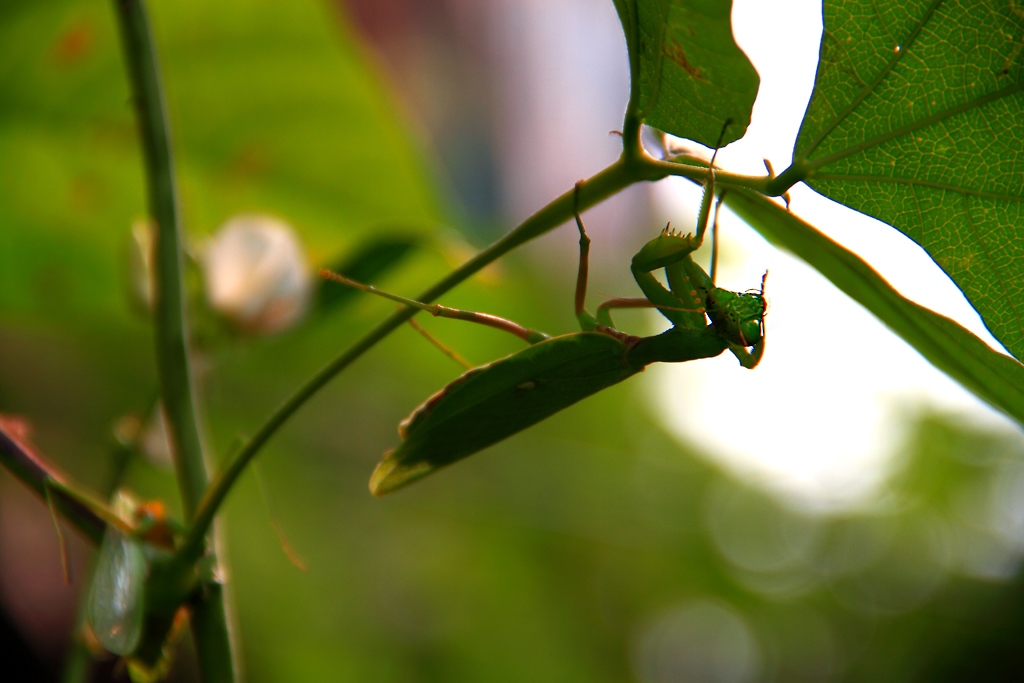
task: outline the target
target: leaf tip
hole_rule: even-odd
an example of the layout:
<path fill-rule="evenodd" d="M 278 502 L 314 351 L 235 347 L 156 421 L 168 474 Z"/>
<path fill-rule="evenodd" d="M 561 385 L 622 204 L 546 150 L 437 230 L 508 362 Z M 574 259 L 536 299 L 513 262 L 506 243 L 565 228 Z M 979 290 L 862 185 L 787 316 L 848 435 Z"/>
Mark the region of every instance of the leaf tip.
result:
<path fill-rule="evenodd" d="M 371 476 L 369 483 L 369 490 L 375 497 L 380 498 L 432 472 L 434 468 L 428 461 L 420 461 L 410 465 L 401 462 L 395 455 L 395 451 L 389 451 L 377 466 Z"/>

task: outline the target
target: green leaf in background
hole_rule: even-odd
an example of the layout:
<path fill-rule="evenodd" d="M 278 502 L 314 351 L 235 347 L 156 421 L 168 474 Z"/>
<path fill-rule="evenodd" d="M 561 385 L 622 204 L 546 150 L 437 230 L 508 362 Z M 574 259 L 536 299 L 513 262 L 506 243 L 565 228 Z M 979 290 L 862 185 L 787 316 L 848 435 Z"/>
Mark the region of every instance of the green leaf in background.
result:
<path fill-rule="evenodd" d="M 750 115 L 759 85 L 759 76 L 751 63 L 734 41 L 731 24 L 732 0 L 637 0 L 637 15 L 639 22 L 639 60 L 640 106 L 646 123 L 670 134 L 693 140 L 710 147 L 716 145 L 726 121 L 731 121 L 722 141 L 723 146 L 744 136 L 750 121 Z M 621 6 L 620 17 L 627 8 Z M 630 29 L 624 21 L 628 37 Z"/>
<path fill-rule="evenodd" d="M 872 313 L 934 365 L 985 401 L 1024 425 L 1024 365 L 1014 359 L 993 350 L 973 334 L 955 322 L 903 297 L 863 260 L 794 215 L 759 194 L 744 190 L 730 190 L 726 196 L 728 206 L 772 243 L 789 251 L 818 270 L 837 287 Z"/>
<path fill-rule="evenodd" d="M 832 199 L 891 224 L 921 245 L 964 291 L 994 335 L 1018 358 L 1024 357 L 1024 133 L 1024 10 L 1010 2 L 918 0 L 846 0 L 825 2 L 823 34 L 816 83 L 794 150 L 794 166 L 813 188 Z"/>
<path fill-rule="evenodd" d="M 213 231 L 232 214 L 262 212 L 279 216 L 296 228 L 314 263 L 320 263 L 375 231 L 383 223 L 398 223 L 428 234 L 439 218 L 436 200 L 418 152 L 340 14 L 313 0 L 283 3 L 236 0 L 215 3 L 155 0 L 150 8 L 166 87 L 184 223 L 192 237 Z M 127 260 L 130 226 L 145 213 L 142 167 L 111 5 L 75 0 L 46 1 L 10 0 L 0 8 L 0 245 L 0 310 L 29 320 L 57 322 L 125 320 L 127 316 Z"/>

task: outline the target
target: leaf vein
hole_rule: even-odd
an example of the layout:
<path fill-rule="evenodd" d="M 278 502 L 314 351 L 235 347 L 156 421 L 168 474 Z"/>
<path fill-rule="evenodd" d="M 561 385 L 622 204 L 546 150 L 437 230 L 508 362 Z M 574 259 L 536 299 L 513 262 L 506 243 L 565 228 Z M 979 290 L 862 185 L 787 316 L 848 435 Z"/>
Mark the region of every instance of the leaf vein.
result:
<path fill-rule="evenodd" d="M 810 179 L 850 182 L 874 182 L 883 183 L 888 182 L 957 193 L 963 195 L 1024 204 L 1024 197 L 967 188 L 945 183 L 909 178 L 904 178 L 868 175 L 817 173 Z"/>
<path fill-rule="evenodd" d="M 842 121 L 854 111 L 875 89 L 881 82 L 910 51 L 910 48 L 922 30 L 943 0 L 934 0 L 930 6 L 926 9 L 921 19 L 901 45 L 902 49 L 897 51 L 875 78 L 863 88 L 842 113 L 837 116 L 831 123 L 824 128 L 808 147 L 804 158 L 808 158 Z"/>
<path fill-rule="evenodd" d="M 845 149 L 823 158 L 810 162 L 812 167 L 816 169 L 857 153 L 940 122 L 957 115 L 1017 93 L 1024 89 L 1024 83 L 1018 83 L 982 96 L 946 110 L 911 123 L 907 125 Z"/>

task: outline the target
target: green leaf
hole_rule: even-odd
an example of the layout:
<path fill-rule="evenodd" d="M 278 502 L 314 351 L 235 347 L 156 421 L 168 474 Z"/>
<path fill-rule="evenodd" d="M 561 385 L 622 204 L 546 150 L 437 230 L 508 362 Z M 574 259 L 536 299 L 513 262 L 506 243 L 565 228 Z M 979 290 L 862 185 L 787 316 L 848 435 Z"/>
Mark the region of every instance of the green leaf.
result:
<path fill-rule="evenodd" d="M 733 0 L 637 0 L 638 40 L 629 40 L 632 25 L 623 20 L 628 45 L 639 44 L 640 114 L 649 125 L 676 136 L 693 140 L 710 147 L 716 146 L 726 121 L 731 121 L 721 142 L 725 145 L 742 137 L 745 133 L 759 85 L 759 76 L 751 63 L 734 41 L 730 18 Z M 616 4 L 621 18 L 627 17 L 628 6 L 620 0 Z"/>
<path fill-rule="evenodd" d="M 1024 10 L 1010 2 L 943 2 L 939 0 L 848 0 L 825 2 L 824 27 L 816 84 L 796 143 L 793 169 L 823 195 L 891 224 L 922 246 L 962 289 L 994 335 L 1017 357 L 1024 357 L 1024 246 L 1021 239 L 1024 203 Z"/>
<path fill-rule="evenodd" d="M 903 297 L 863 260 L 797 217 L 757 193 L 730 189 L 725 199 L 728 206 L 772 243 L 791 252 L 815 268 L 841 290 L 872 313 L 934 365 L 980 398 L 1024 425 L 1024 365 L 1012 358 L 995 351 L 973 334 L 955 322 Z"/>
<path fill-rule="evenodd" d="M 340 14 L 314 0 L 280 3 L 239 0 L 211 3 L 194 0 L 153 0 L 151 14 L 165 84 L 184 225 L 196 242 L 236 213 L 270 212 L 294 225 L 315 264 L 373 234 L 382 223 L 400 223 L 421 234 L 430 234 L 440 217 L 432 185 L 410 137 Z M 107 324 L 138 319 L 129 310 L 127 259 L 131 223 L 146 214 L 141 158 L 112 6 L 83 0 L 6 0 L 0 13 L 0 263 L 0 310 L 25 319 L 63 325 Z"/>

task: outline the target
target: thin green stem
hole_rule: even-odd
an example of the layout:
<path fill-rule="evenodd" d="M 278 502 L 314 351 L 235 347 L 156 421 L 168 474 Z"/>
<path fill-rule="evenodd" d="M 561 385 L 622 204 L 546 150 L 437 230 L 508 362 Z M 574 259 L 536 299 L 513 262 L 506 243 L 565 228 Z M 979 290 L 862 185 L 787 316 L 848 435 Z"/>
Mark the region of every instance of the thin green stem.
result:
<path fill-rule="evenodd" d="M 639 24 L 637 0 L 625 0 L 625 6 L 619 10 L 627 15 L 622 22 L 625 30 L 631 77 L 629 97 L 623 123 L 623 155 L 628 158 L 638 158 L 642 153 L 641 133 L 643 120 L 640 108 L 640 53 Z"/>
<path fill-rule="evenodd" d="M 246 466 L 289 418 L 327 383 L 359 357 L 416 314 L 416 308 L 404 307 L 370 331 L 323 368 L 276 410 L 219 474 L 204 497 L 185 542 L 178 553 L 178 562 L 189 563 L 201 552 L 203 539 L 228 493 Z M 430 303 L 506 253 L 570 220 L 573 216 L 573 189 L 548 204 L 501 239 L 482 251 L 417 297 L 417 302 Z M 581 210 L 593 206 L 642 178 L 641 168 L 624 157 L 580 185 L 579 206 Z"/>
<path fill-rule="evenodd" d="M 655 159 L 645 154 L 638 162 L 643 168 L 643 180 L 654 181 L 670 176 L 680 176 L 699 183 L 704 183 L 708 176 L 708 162 L 692 157 L 686 157 L 687 164 L 676 161 Z M 772 178 L 768 176 L 754 176 L 732 173 L 716 169 L 714 176 L 716 184 L 726 187 L 736 187 L 748 189 L 764 194 Z"/>
<path fill-rule="evenodd" d="M 186 518 L 192 518 L 209 479 L 201 438 L 190 367 L 184 291 L 182 279 L 183 261 L 181 231 L 178 218 L 169 131 L 154 44 L 143 0 L 115 0 L 128 73 L 135 104 L 145 166 L 150 213 L 157 223 L 156 276 L 157 284 L 154 303 L 156 352 L 162 399 Z M 200 662 L 206 682 L 235 681 L 237 669 L 235 653 L 227 625 L 230 620 L 222 591 L 216 591 L 198 607 L 192 621 Z"/>
<path fill-rule="evenodd" d="M 208 481 L 195 405 L 193 384 L 190 366 L 182 271 L 183 267 L 182 239 L 178 216 L 169 130 L 150 27 L 142 0 L 116 0 L 126 59 L 131 82 L 144 158 L 150 212 L 157 225 L 155 270 L 157 283 L 154 305 L 154 317 L 157 359 L 162 399 L 186 517 L 191 518 Z"/>
<path fill-rule="evenodd" d="M 101 541 L 106 525 L 105 519 L 95 508 L 89 495 L 67 484 L 65 476 L 44 460 L 14 434 L 0 425 L 0 463 L 25 485 L 32 490 L 42 499 L 46 499 L 48 489 L 52 490 L 54 506 L 59 514 L 71 523 L 74 527 L 96 545 Z M 103 505 L 97 501 L 96 505 Z"/>

